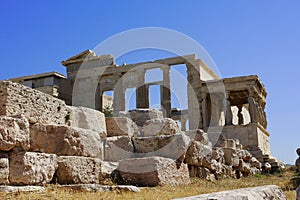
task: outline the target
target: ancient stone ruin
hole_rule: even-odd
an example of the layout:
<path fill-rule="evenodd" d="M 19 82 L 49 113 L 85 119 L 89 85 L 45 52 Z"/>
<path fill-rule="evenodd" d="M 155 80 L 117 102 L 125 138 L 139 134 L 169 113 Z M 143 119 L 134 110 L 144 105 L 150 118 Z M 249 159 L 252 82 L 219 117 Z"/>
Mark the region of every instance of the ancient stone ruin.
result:
<path fill-rule="evenodd" d="M 98 56 L 89 50 L 62 62 L 67 69 L 67 78 L 56 73 L 48 73 L 40 75 L 22 77 L 0 82 L 0 185 L 41 185 L 51 183 L 57 183 L 62 185 L 77 184 L 104 184 L 108 180 L 124 185 L 148 186 L 190 184 L 190 177 L 198 177 L 209 180 L 231 177 L 237 178 L 263 172 L 269 164 L 272 170 L 277 170 L 280 164 L 270 153 L 265 107 L 267 94 L 263 85 L 257 76 L 240 77 L 220 79 L 199 59 L 194 55 L 182 56 L 135 64 L 117 66 L 111 55 Z M 187 72 L 188 110 L 171 109 L 170 66 L 185 63 Z M 155 84 L 161 87 L 161 110 L 149 108 L 149 86 Z M 127 111 L 125 107 L 125 89 L 136 87 L 136 109 Z M 163 72 L 163 80 L 157 82 L 145 83 L 145 71 L 159 67 Z M 105 116 L 102 112 L 105 106 L 112 106 L 112 116 Z M 104 92 L 114 90 L 114 98 L 104 97 Z"/>

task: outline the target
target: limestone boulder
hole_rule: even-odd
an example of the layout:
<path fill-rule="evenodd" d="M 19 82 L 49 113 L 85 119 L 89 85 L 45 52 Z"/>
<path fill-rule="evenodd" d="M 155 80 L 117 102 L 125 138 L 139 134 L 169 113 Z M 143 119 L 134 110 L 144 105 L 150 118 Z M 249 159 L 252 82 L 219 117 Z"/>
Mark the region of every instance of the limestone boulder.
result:
<path fill-rule="evenodd" d="M 245 150 L 237 150 L 237 154 L 239 158 L 243 159 L 245 161 L 249 162 L 251 160 L 252 156 L 252 155 L 249 151 Z"/>
<path fill-rule="evenodd" d="M 134 133 L 138 132 L 138 130 L 137 126 L 130 118 L 126 117 L 107 117 L 106 119 L 107 135 L 108 137 L 119 136 L 133 136 L 134 134 Z"/>
<path fill-rule="evenodd" d="M 19 185 L 37 185 L 50 183 L 57 168 L 57 156 L 54 154 L 50 154 L 30 152 L 14 152 L 10 155 L 9 170 L 9 179 L 12 184 Z"/>
<path fill-rule="evenodd" d="M 210 146 L 202 144 L 201 142 L 196 141 L 192 141 L 186 153 L 185 158 L 185 163 L 187 163 L 190 165 L 199 166 L 203 166 L 207 167 L 210 166 L 211 155 L 212 153 L 212 149 Z"/>
<path fill-rule="evenodd" d="M 29 123 L 27 119 L 22 115 L 18 116 L 12 117 L 3 116 L 0 116 L 0 150 L 3 151 L 9 151 L 16 147 L 19 147 L 25 151 L 29 149 L 30 145 L 29 138 Z"/>
<path fill-rule="evenodd" d="M 69 115 L 70 125 L 70 126 L 77 127 L 79 128 L 92 130 L 98 133 L 101 137 L 105 137 L 107 133 L 106 132 L 106 126 L 105 117 L 103 113 L 94 109 L 92 109 L 84 107 L 79 107 L 69 106 L 67 107 Z"/>
<path fill-rule="evenodd" d="M 148 157 L 144 158 L 139 158 L 127 159 L 120 161 L 118 169 L 121 177 L 126 184 L 141 186 L 148 186 L 167 185 L 171 185 L 173 186 L 178 185 L 189 184 L 190 182 L 189 174 L 187 165 L 182 163 L 176 163 L 176 161 L 168 158 L 156 157 Z"/>
<path fill-rule="evenodd" d="M 9 161 L 8 157 L 6 157 L 0 156 L 0 185 L 4 185 L 9 183 Z"/>
<path fill-rule="evenodd" d="M 101 161 L 101 173 L 104 179 L 112 178 L 111 177 L 114 171 L 118 168 L 119 164 L 118 162 L 113 162 Z"/>
<path fill-rule="evenodd" d="M 178 133 L 181 133 L 181 130 L 179 126 L 173 119 L 167 118 L 157 118 L 149 120 L 148 120 L 143 127 L 143 134 L 146 138 L 148 136 L 165 135 L 170 135 Z"/>
<path fill-rule="evenodd" d="M 136 110 L 131 110 L 127 112 L 120 112 L 120 116 L 124 116 L 128 117 L 138 125 L 136 126 L 143 127 L 146 123 L 147 121 L 152 119 L 159 118 L 163 119 L 163 115 L 162 112 L 156 109 L 134 109 Z"/>
<path fill-rule="evenodd" d="M 242 172 L 244 175 L 248 175 L 250 173 L 251 169 L 250 163 L 245 162 L 243 159 L 240 159 L 239 162 L 239 166 L 235 168 L 236 170 Z"/>
<path fill-rule="evenodd" d="M 103 178 L 103 176 L 101 172 L 101 160 L 96 158 L 91 158 L 75 156 L 60 156 L 58 159 L 58 168 L 55 177 L 56 182 L 60 184 L 80 184 L 99 183 Z"/>
<path fill-rule="evenodd" d="M 170 158 L 179 161 L 183 161 L 186 153 L 190 145 L 191 141 L 189 137 L 184 134 L 179 133 L 181 134 L 167 135 L 154 136 L 144 137 L 133 137 L 132 139 L 134 147 L 135 156 L 138 157 L 161 156 L 160 157 Z"/>
<path fill-rule="evenodd" d="M 195 129 L 197 130 L 193 130 L 187 131 L 185 132 L 187 136 L 188 136 L 193 140 L 200 142 L 205 145 L 211 145 L 211 144 L 208 137 L 207 133 L 205 132 L 201 129 Z"/>
<path fill-rule="evenodd" d="M 225 162 L 224 157 L 224 150 L 223 152 L 222 148 L 218 147 L 214 147 L 213 149 L 212 147 L 212 151 L 211 158 L 221 163 L 224 163 Z"/>
<path fill-rule="evenodd" d="M 230 165 L 234 167 L 238 167 L 239 165 L 239 158 L 235 149 L 229 148 L 223 148 L 224 156 L 225 160 L 225 164 Z"/>
<path fill-rule="evenodd" d="M 0 115 L 10 116 L 24 114 L 30 123 L 42 123 L 49 124 L 47 123 L 61 124 L 66 124 L 67 108 L 65 102 L 42 92 L 38 91 L 17 83 L 9 81 L 0 81 Z"/>
<path fill-rule="evenodd" d="M 204 167 L 194 166 L 190 165 L 188 166 L 189 170 L 189 173 L 190 177 L 196 177 L 210 181 L 215 181 L 216 179 L 214 174 L 208 169 Z"/>
<path fill-rule="evenodd" d="M 250 166 L 253 167 L 260 169 L 261 169 L 262 165 L 255 157 L 252 157 L 249 162 L 250 162 Z"/>
<path fill-rule="evenodd" d="M 30 139 L 31 151 L 36 151 L 46 153 L 52 153 L 56 154 L 60 156 L 83 156 L 103 159 L 103 144 L 99 133 L 91 130 L 84 129 L 60 125 L 36 124 L 30 127 Z"/>
<path fill-rule="evenodd" d="M 130 158 L 132 158 L 134 155 L 134 148 L 133 143 L 131 137 L 127 136 L 117 136 L 113 137 L 109 137 L 105 139 L 104 144 L 104 160 L 107 161 L 113 162 L 117 162 L 123 159 Z"/>
<path fill-rule="evenodd" d="M 191 200 L 195 199 L 200 200 L 206 200 L 210 199 L 217 200 L 234 200 L 232 199 L 241 200 L 257 200 L 264 199 L 281 200 L 285 200 L 287 199 L 284 193 L 281 188 L 275 185 L 266 185 L 268 186 L 263 186 L 250 188 L 246 188 L 233 190 L 219 192 L 207 194 L 203 194 L 201 195 L 182 198 L 181 200 Z"/>

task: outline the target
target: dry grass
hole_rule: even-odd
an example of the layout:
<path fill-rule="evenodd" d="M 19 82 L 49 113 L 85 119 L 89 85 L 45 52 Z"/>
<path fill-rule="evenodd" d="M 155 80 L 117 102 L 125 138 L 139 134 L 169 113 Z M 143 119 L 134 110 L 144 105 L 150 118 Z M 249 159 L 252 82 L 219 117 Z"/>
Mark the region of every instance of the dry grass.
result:
<path fill-rule="evenodd" d="M 286 196 L 291 200 L 295 200 L 295 191 L 293 190 L 293 186 L 290 181 L 291 178 L 296 175 L 292 168 L 288 168 L 283 174 L 271 175 L 260 175 L 238 179 L 225 179 L 215 182 L 211 182 L 199 179 L 192 179 L 192 184 L 185 186 L 172 187 L 170 186 L 163 186 L 151 188 L 144 188 L 140 193 L 124 192 L 117 191 L 107 192 L 81 192 L 57 188 L 56 186 L 48 186 L 46 192 L 42 193 L 24 193 L 6 194 L 0 193 L 0 199 L 86 199 L 90 200 L 103 199 L 168 199 L 177 198 L 196 195 L 207 193 L 227 190 L 240 188 L 251 187 L 266 185 L 277 185 L 281 187 L 285 192 Z"/>

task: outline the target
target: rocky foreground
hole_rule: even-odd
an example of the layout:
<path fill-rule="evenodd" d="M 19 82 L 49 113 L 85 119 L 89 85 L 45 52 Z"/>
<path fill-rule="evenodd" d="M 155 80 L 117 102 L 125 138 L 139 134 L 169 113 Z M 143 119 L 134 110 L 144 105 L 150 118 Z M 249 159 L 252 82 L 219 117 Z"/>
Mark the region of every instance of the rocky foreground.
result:
<path fill-rule="evenodd" d="M 36 186 L 53 183 L 61 185 L 92 184 L 102 184 L 109 180 L 117 184 L 138 186 L 177 185 L 185 185 L 190 183 L 190 177 L 197 177 L 209 180 L 214 180 L 226 177 L 238 178 L 252 174 L 260 174 L 264 166 L 241 145 L 238 140 L 220 138 L 217 147 L 213 147 L 206 134 L 201 130 L 181 131 L 177 123 L 171 119 L 162 117 L 162 113 L 157 110 L 141 109 L 120 113 L 119 117 L 105 118 L 103 113 L 89 108 L 66 106 L 63 101 L 18 84 L 7 81 L 1 81 L 0 89 L 0 185 L 19 186 Z"/>

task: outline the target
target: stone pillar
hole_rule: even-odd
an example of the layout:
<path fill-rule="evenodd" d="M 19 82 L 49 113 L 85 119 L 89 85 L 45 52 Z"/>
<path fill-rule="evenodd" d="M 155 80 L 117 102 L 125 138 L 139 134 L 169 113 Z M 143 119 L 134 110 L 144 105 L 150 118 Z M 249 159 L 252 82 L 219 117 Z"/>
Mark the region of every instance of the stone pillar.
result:
<path fill-rule="evenodd" d="M 208 116 L 208 112 L 207 101 L 207 94 L 203 94 L 202 97 L 201 109 L 202 111 L 203 127 L 203 129 L 207 128 L 208 126 L 208 118 L 211 116 Z"/>
<path fill-rule="evenodd" d="M 125 111 L 126 109 L 126 103 L 125 92 L 126 88 L 123 87 L 122 79 L 119 79 L 119 80 L 114 89 L 113 107 L 113 110 L 114 116 L 118 116 L 119 115 L 119 111 Z"/>
<path fill-rule="evenodd" d="M 148 85 L 145 84 L 145 70 L 135 72 L 137 73 L 137 79 L 138 79 L 137 83 L 137 87 L 138 87 L 136 91 L 136 104 L 137 108 L 149 108 L 149 96 Z"/>
<path fill-rule="evenodd" d="M 251 120 L 251 123 L 257 123 L 259 122 L 258 118 L 258 114 L 257 105 L 256 101 L 254 97 L 254 92 L 252 88 L 249 88 L 248 90 L 249 94 L 248 98 L 249 108 L 249 112 Z"/>
<path fill-rule="evenodd" d="M 168 66 L 163 66 L 165 67 L 161 67 L 161 69 L 163 72 L 163 85 L 160 86 L 161 94 L 161 108 L 163 112 L 163 116 L 166 117 L 171 118 L 171 99 L 170 82 L 170 67 Z"/>
<path fill-rule="evenodd" d="M 226 100 L 225 104 L 226 108 L 225 106 L 225 125 L 233 125 L 232 120 L 233 120 L 233 116 L 231 108 L 231 104 L 229 98 L 229 94 L 230 96 L 229 92 L 227 92 L 225 98 L 225 102 Z"/>
<path fill-rule="evenodd" d="M 200 75 L 200 61 L 198 60 L 190 60 L 186 62 L 187 72 L 187 77 L 188 85 L 187 83 L 188 103 L 188 107 L 189 125 L 189 129 L 191 130 L 200 128 L 202 129 L 204 128 L 202 116 L 204 115 L 201 108 L 202 107 L 201 86 L 202 80 L 201 82 Z"/>
<path fill-rule="evenodd" d="M 237 113 L 238 119 L 238 125 L 243 125 L 244 123 L 244 118 L 242 113 L 243 105 L 239 105 L 237 106 L 238 110 L 238 115 Z"/>
<path fill-rule="evenodd" d="M 220 126 L 221 109 L 222 106 L 220 104 L 221 100 L 220 102 L 219 94 L 212 93 L 210 94 L 211 102 L 211 116 L 210 125 L 213 126 Z"/>
<path fill-rule="evenodd" d="M 186 125 L 187 119 L 186 118 L 182 118 L 181 121 L 181 129 L 182 131 L 186 131 Z"/>

